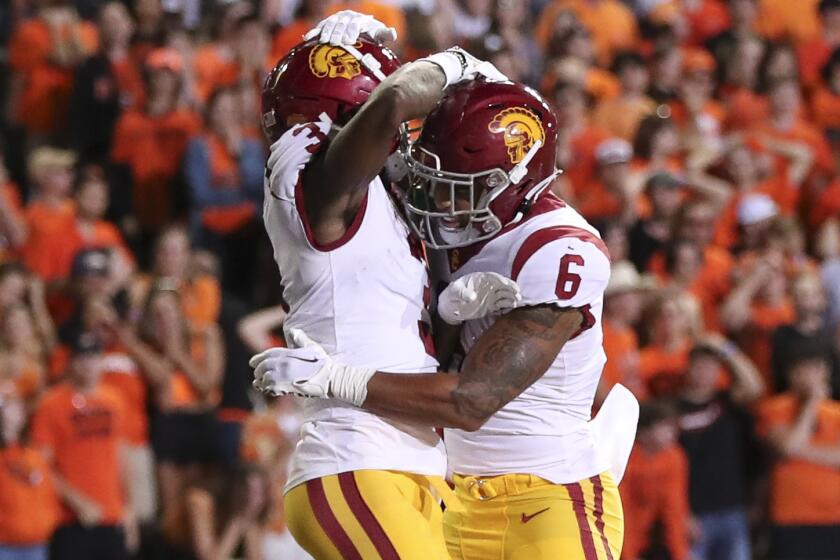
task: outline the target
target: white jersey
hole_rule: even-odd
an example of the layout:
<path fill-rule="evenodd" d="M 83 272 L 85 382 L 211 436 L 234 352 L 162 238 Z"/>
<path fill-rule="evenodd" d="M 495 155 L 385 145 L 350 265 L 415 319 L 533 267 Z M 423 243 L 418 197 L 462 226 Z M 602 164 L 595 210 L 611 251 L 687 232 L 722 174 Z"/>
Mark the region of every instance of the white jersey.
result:
<path fill-rule="evenodd" d="M 340 363 L 394 373 L 436 373 L 438 363 L 428 352 L 422 335 L 428 322 L 428 272 L 421 252 L 412 249 L 408 230 L 379 177 L 370 183 L 362 206 L 344 238 L 327 246 L 317 246 L 304 213 L 299 175 L 330 130 L 328 121 L 295 126 L 278 141 L 283 153 L 266 184 L 263 217 L 281 276 L 285 299 L 290 308 L 283 329 L 300 328 Z M 299 442 L 294 453 L 287 489 L 314 478 L 360 469 L 395 470 L 442 477 L 446 469 L 445 448 L 433 428 L 385 419 L 336 399 L 308 399 L 304 401 L 304 421 Z"/>
<path fill-rule="evenodd" d="M 602 453 L 596 451 L 589 423 L 595 393 L 605 361 L 601 323 L 603 296 L 611 272 L 608 253 L 597 231 L 574 210 L 552 196 L 538 201 L 540 212 L 488 242 L 453 274 L 453 279 L 478 271 L 495 272 L 515 280 L 520 287 L 523 305 L 554 304 L 561 307 L 580 308 L 586 318 L 581 331 L 566 343 L 546 373 L 532 385 L 490 418 L 477 432 L 446 429 L 445 436 L 450 471 L 463 475 L 491 476 L 509 473 L 534 474 L 555 483 L 572 483 L 606 471 L 609 465 Z M 466 322 L 460 335 L 466 352 L 496 319 L 486 317 Z"/>

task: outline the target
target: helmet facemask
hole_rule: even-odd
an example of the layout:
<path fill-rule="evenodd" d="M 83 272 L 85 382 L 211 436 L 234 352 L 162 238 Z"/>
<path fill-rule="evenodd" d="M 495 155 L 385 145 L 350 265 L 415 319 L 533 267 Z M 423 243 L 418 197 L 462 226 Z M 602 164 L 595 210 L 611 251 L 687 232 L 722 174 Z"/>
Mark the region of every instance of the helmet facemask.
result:
<path fill-rule="evenodd" d="M 403 203 L 410 226 L 415 234 L 432 248 L 445 249 L 460 247 L 489 239 L 496 235 L 504 226 L 489 206 L 506 189 L 520 183 L 527 173 L 527 166 L 541 146 L 541 142 L 535 142 L 521 161 L 508 172 L 498 167 L 474 173 L 461 173 L 441 170 L 440 157 L 415 143 L 403 148 L 403 155 L 408 170 Z"/>

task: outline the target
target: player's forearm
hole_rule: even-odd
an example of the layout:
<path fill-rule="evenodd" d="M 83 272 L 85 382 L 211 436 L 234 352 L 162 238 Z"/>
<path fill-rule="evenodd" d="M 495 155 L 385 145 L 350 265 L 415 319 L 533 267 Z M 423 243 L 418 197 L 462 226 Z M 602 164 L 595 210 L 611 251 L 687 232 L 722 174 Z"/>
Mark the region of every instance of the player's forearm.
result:
<path fill-rule="evenodd" d="M 457 397 L 458 376 L 449 373 L 410 375 L 377 372 L 369 381 L 367 387 L 367 397 L 362 407 L 381 416 L 387 416 L 433 426 L 476 430 L 484 421 L 474 417 L 465 412 Z"/>

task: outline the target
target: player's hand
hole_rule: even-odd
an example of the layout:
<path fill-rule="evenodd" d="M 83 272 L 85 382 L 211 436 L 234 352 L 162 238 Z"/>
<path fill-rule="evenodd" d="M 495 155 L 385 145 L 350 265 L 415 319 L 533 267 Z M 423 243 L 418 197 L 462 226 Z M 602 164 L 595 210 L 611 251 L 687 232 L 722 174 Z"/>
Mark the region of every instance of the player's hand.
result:
<path fill-rule="evenodd" d="M 288 340 L 291 348 L 273 348 L 255 356 L 248 362 L 255 370 L 254 386 L 259 390 L 276 396 L 287 395 L 320 398 L 335 398 L 361 407 L 367 395 L 367 381 L 376 373 L 375 369 L 349 366 L 337 362 L 327 355 L 323 348 L 299 329 L 290 329 Z"/>
<path fill-rule="evenodd" d="M 466 275 L 451 283 L 441 294 L 438 300 L 438 313 L 443 320 L 450 324 L 456 325 L 464 321 L 479 318 L 490 314 L 506 312 L 516 308 L 522 299 L 519 287 L 516 282 L 499 274 L 491 272 L 477 272 Z"/>
<path fill-rule="evenodd" d="M 291 395 L 303 397 L 324 398 L 329 397 L 329 372 L 326 368 L 332 361 L 320 345 L 313 341 L 301 331 L 294 329 L 290 332 L 290 344 L 298 348 L 272 348 L 252 357 L 248 364 L 254 369 L 254 387 L 263 392 L 275 396 Z"/>
<path fill-rule="evenodd" d="M 326 43 L 337 46 L 344 45 L 354 45 L 361 34 L 366 34 L 379 43 L 396 40 L 397 34 L 395 29 L 387 26 L 370 15 L 360 13 L 350 10 L 343 10 L 324 19 L 314 28 L 304 35 L 305 41 L 318 37 L 319 43 Z"/>
<path fill-rule="evenodd" d="M 478 59 L 460 47 L 456 46 L 444 51 L 464 58 L 461 79 L 452 83 L 473 80 L 479 77 L 483 77 L 488 81 L 510 81 L 509 78 L 496 68 L 492 63 Z"/>

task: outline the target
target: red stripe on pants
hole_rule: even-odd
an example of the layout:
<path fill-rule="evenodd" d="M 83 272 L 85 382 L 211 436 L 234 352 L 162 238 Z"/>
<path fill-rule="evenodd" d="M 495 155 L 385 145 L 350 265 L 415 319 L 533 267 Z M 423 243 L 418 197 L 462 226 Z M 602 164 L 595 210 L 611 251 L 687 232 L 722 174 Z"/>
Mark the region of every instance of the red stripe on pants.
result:
<path fill-rule="evenodd" d="M 607 554 L 607 560 L 614 560 L 612 554 L 605 532 L 605 523 L 603 517 L 603 486 L 600 475 L 589 478 L 593 485 L 594 500 L 595 525 L 600 536 L 602 544 Z"/>
<path fill-rule="evenodd" d="M 361 555 L 358 551 L 350 538 L 339 523 L 328 503 L 322 482 L 319 478 L 306 482 L 307 495 L 317 521 L 345 560 L 363 560 Z"/>
<path fill-rule="evenodd" d="M 579 483 L 565 485 L 571 497 L 579 528 L 585 560 L 598 560 L 597 554 L 592 533 L 589 527 L 586 512 L 583 491 Z"/>
<path fill-rule="evenodd" d="M 361 495 L 353 472 L 346 472 L 338 475 L 339 483 L 343 494 L 351 510 L 377 550 L 382 560 L 401 560 L 393 544 Z"/>

